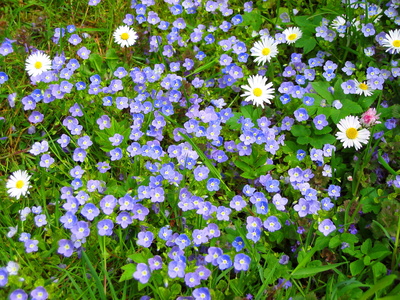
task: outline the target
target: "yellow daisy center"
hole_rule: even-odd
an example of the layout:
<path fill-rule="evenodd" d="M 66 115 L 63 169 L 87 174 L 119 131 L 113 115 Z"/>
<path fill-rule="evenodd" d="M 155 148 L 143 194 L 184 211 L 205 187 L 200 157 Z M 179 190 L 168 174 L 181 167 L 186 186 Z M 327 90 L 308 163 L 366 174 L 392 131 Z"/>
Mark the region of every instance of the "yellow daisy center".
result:
<path fill-rule="evenodd" d="M 127 40 L 129 38 L 129 34 L 127 33 L 122 33 L 120 37 L 122 38 L 120 39 Z"/>
<path fill-rule="evenodd" d="M 350 127 L 352 128 L 348 128 L 346 131 L 346 134 L 347 138 L 352 139 L 353 139 L 357 138 L 358 134 L 358 132 L 356 128 Z"/>
<path fill-rule="evenodd" d="M 24 181 L 22 180 L 18 180 L 16 183 L 16 188 L 21 189 L 24 185 Z"/>
<path fill-rule="evenodd" d="M 35 68 L 37 69 L 41 69 L 42 67 L 42 63 L 39 61 L 37 61 L 34 65 Z"/>
<path fill-rule="evenodd" d="M 293 33 L 291 34 L 286 38 L 291 41 L 296 39 L 297 38 L 297 34 Z"/>
<path fill-rule="evenodd" d="M 368 89 L 368 85 L 364 83 L 360 83 L 359 86 L 359 88 L 363 90 L 367 90 Z"/>
<path fill-rule="evenodd" d="M 262 90 L 260 88 L 257 88 L 253 89 L 253 94 L 257 97 L 261 96 L 262 94 Z"/>
<path fill-rule="evenodd" d="M 266 56 L 270 54 L 271 50 L 268 48 L 264 48 L 262 51 L 262 55 Z"/>
<path fill-rule="evenodd" d="M 400 40 L 394 40 L 392 44 L 394 47 L 400 47 Z"/>

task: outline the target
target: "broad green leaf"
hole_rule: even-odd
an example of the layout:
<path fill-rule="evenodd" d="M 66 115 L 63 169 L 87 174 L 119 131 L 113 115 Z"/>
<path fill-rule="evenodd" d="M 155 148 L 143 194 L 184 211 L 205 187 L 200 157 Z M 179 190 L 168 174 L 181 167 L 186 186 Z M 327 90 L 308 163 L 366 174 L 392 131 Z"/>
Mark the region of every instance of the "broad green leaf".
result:
<path fill-rule="evenodd" d="M 252 171 L 252 167 L 247 163 L 246 163 L 241 160 L 237 160 L 233 162 L 235 163 L 234 164 L 240 169 L 246 172 L 250 172 Z"/>
<path fill-rule="evenodd" d="M 331 87 L 330 83 L 325 81 L 318 81 L 320 82 L 315 82 L 311 83 L 314 89 L 323 99 L 327 100 L 330 105 L 332 103 L 334 99 L 333 95 L 329 92 L 328 88 Z"/>
<path fill-rule="evenodd" d="M 293 125 L 291 129 L 292 134 L 297 137 L 304 136 L 310 136 L 311 132 L 311 130 L 305 126 L 301 125 Z"/>
<path fill-rule="evenodd" d="M 353 262 L 350 264 L 350 269 L 352 276 L 356 276 L 357 275 L 363 270 L 364 266 L 364 264 L 362 260 L 358 260 Z"/>
<path fill-rule="evenodd" d="M 129 264 L 122 267 L 120 268 L 124 270 L 124 271 L 119 281 L 120 282 L 127 280 L 129 280 L 133 278 L 133 274 L 136 270 L 136 265 L 134 264 Z"/>
<path fill-rule="evenodd" d="M 346 262 L 341 262 L 343 263 L 338 263 L 330 265 L 324 265 L 316 267 L 308 267 L 308 266 L 304 268 L 292 273 L 292 277 L 296 279 L 306 278 L 322 272 L 334 269 L 339 266 L 348 263 Z"/>

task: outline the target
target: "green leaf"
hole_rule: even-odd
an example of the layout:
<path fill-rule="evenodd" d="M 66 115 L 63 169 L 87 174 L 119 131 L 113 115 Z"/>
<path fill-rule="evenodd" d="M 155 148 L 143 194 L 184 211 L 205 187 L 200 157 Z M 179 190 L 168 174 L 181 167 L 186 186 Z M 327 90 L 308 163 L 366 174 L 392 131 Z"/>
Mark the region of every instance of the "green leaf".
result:
<path fill-rule="evenodd" d="M 363 270 L 364 266 L 364 264 L 362 260 L 358 260 L 351 263 L 350 264 L 350 269 L 352 276 L 356 276 L 357 275 Z"/>
<path fill-rule="evenodd" d="M 99 54 L 95 53 L 91 53 L 88 60 L 92 68 L 96 70 L 98 73 L 102 74 L 104 73 L 104 69 L 102 69 L 103 64 L 103 60 L 101 56 Z"/>
<path fill-rule="evenodd" d="M 87 267 L 88 267 L 91 274 L 95 283 L 101 299 L 104 300 L 106 300 L 106 295 L 105 295 L 103 286 L 101 280 L 92 264 L 85 251 L 82 251 L 82 256 Z"/>
<path fill-rule="evenodd" d="M 339 266 L 348 263 L 346 262 L 341 262 L 343 263 L 339 263 L 328 265 L 324 265 L 316 267 L 310 267 L 308 266 L 304 268 L 292 273 L 292 277 L 296 279 L 306 278 L 322 272 L 334 269 Z"/>
<path fill-rule="evenodd" d="M 309 143 L 310 143 L 311 140 L 310 137 L 306 136 L 302 136 L 297 138 L 297 143 L 301 145 L 305 145 Z"/>
<path fill-rule="evenodd" d="M 311 132 L 312 131 L 308 128 L 302 125 L 293 125 L 291 129 L 292 134 L 297 137 L 304 136 L 310 136 Z"/>
<path fill-rule="evenodd" d="M 258 168 L 255 170 L 256 174 L 263 175 L 267 173 L 269 171 L 273 170 L 276 166 L 268 164 L 269 165 L 263 165 L 262 167 Z"/>
<path fill-rule="evenodd" d="M 332 103 L 334 99 L 333 95 L 329 92 L 328 88 L 331 87 L 330 83 L 325 81 L 321 81 L 323 82 L 315 82 L 311 83 L 314 89 L 322 98 L 327 100 L 330 105 Z"/>
<path fill-rule="evenodd" d="M 368 240 L 364 241 L 360 249 L 363 254 L 368 254 L 368 253 L 370 250 L 372 246 L 372 242 L 371 239 L 366 239 Z"/>
<path fill-rule="evenodd" d="M 147 263 L 147 258 L 141 253 L 136 253 L 134 254 L 128 255 L 128 258 L 132 259 L 134 262 L 139 263 Z"/>
<path fill-rule="evenodd" d="M 397 277 L 397 275 L 391 274 L 393 275 L 386 276 L 384 277 L 380 280 L 373 286 L 367 291 L 363 294 L 359 300 L 366 300 L 372 296 L 377 292 L 387 287 L 393 283 L 393 282 Z"/>
<path fill-rule="evenodd" d="M 330 134 L 324 134 L 326 135 L 317 136 L 310 138 L 310 142 L 309 142 L 313 147 L 318 149 L 322 148 L 323 145 L 328 144 L 334 144 L 336 140 L 334 136 Z"/>
<path fill-rule="evenodd" d="M 314 130 L 314 133 L 317 135 L 323 135 L 328 133 L 332 131 L 332 128 L 328 126 L 325 126 L 323 129 L 319 130 L 318 129 Z"/>
<path fill-rule="evenodd" d="M 238 26 L 251 26 L 254 32 L 255 31 L 259 31 L 263 22 L 262 17 L 255 11 L 251 11 L 253 12 L 245 13 L 242 15 L 243 19 L 243 22 Z"/>
<path fill-rule="evenodd" d="M 296 40 L 295 46 L 303 49 L 304 54 L 306 54 L 310 52 L 314 49 L 317 44 L 317 43 L 316 39 L 311 36 L 304 36 L 297 41 Z"/>
<path fill-rule="evenodd" d="M 124 271 L 119 281 L 120 282 L 132 279 L 133 277 L 133 275 L 136 270 L 136 265 L 134 264 L 129 264 L 122 267 L 120 268 L 124 270 Z"/>
<path fill-rule="evenodd" d="M 244 161 L 237 159 L 239 160 L 234 161 L 234 163 L 237 167 L 245 172 L 250 172 L 252 171 L 252 167 L 247 163 L 243 162 Z"/>

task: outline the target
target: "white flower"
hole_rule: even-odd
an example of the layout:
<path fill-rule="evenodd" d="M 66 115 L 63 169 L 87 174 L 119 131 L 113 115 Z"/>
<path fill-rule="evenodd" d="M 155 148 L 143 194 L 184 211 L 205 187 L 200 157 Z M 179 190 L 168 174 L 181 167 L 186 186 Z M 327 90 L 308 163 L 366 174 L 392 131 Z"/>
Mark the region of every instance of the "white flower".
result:
<path fill-rule="evenodd" d="M 365 95 L 363 96 L 371 96 L 373 93 L 368 81 L 365 83 L 366 82 L 361 82 L 361 83 L 356 80 L 354 80 L 356 87 L 356 94 L 360 95 L 363 94 Z"/>
<path fill-rule="evenodd" d="M 286 37 L 286 43 L 289 44 L 295 43 L 298 40 L 302 37 L 302 31 L 297 27 L 289 27 L 283 31 L 283 33 Z"/>
<path fill-rule="evenodd" d="M 6 269 L 9 275 L 17 275 L 18 273 L 19 268 L 19 264 L 13 261 L 9 261 L 6 267 Z"/>
<path fill-rule="evenodd" d="M 10 238 L 11 238 L 17 233 L 18 229 L 18 225 L 15 227 L 9 227 L 9 232 L 7 233 L 7 237 Z"/>
<path fill-rule="evenodd" d="M 115 31 L 113 35 L 116 43 L 120 45 L 122 47 L 127 47 L 131 46 L 135 44 L 138 37 L 135 31 L 127 26 L 119 26 Z"/>
<path fill-rule="evenodd" d="M 260 106 L 264 109 L 264 103 L 271 104 L 270 99 L 273 99 L 275 90 L 272 86 L 272 83 L 267 83 L 267 78 L 264 77 L 257 74 L 257 75 L 249 77 L 248 82 L 249 85 L 242 85 L 241 88 L 247 91 L 240 96 L 246 96 L 245 101 L 252 101 L 254 105 Z"/>
<path fill-rule="evenodd" d="M 389 48 L 385 51 L 393 54 L 395 54 L 400 53 L 400 30 L 398 29 L 394 30 L 390 30 L 382 42 L 382 44 L 384 47 L 388 47 Z"/>
<path fill-rule="evenodd" d="M 28 192 L 28 188 L 30 187 L 29 180 L 31 176 L 25 171 L 18 170 L 18 171 L 13 172 L 6 184 L 6 188 L 8 189 L 8 194 L 12 197 L 16 197 L 16 199 L 19 199 L 21 195 L 25 195 L 30 192 Z"/>
<path fill-rule="evenodd" d="M 36 76 L 42 74 L 42 73 L 50 70 L 51 69 L 51 65 L 52 63 L 50 58 L 48 55 L 41 52 L 37 52 L 35 53 L 30 55 L 27 59 L 25 64 L 26 66 L 26 70 L 30 76 Z"/>
<path fill-rule="evenodd" d="M 355 147 L 356 150 L 360 149 L 363 146 L 360 144 L 367 144 L 370 136 L 370 132 L 366 129 L 360 129 L 361 125 L 359 121 L 358 117 L 352 116 L 348 116 L 342 119 L 337 126 L 340 132 L 336 133 L 337 139 L 343 143 L 344 148 Z"/>
<path fill-rule="evenodd" d="M 256 56 L 255 60 L 254 61 L 258 64 L 264 64 L 268 61 L 269 62 L 271 58 L 276 56 L 278 53 L 277 45 L 275 41 L 272 37 L 263 37 L 262 36 L 261 41 L 256 42 L 251 50 L 252 56 Z"/>

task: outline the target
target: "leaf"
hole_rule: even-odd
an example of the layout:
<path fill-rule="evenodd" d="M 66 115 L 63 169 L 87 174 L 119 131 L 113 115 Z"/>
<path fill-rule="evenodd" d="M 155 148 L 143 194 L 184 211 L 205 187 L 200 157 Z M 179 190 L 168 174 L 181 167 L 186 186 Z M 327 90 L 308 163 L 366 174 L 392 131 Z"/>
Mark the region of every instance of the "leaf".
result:
<path fill-rule="evenodd" d="M 363 270 L 364 266 L 364 264 L 362 260 L 358 260 L 351 263 L 350 264 L 350 269 L 352 276 L 356 276 L 357 275 Z"/>
<path fill-rule="evenodd" d="M 295 46 L 303 49 L 304 54 L 306 54 L 313 50 L 317 44 L 317 43 L 316 39 L 311 36 L 304 36 L 297 41 L 296 40 Z"/>
<path fill-rule="evenodd" d="M 393 282 L 397 277 L 397 275 L 391 274 L 393 275 L 386 276 L 380 280 L 373 286 L 360 297 L 359 300 L 366 300 L 375 294 L 376 292 L 385 288 L 392 284 Z"/>
<path fill-rule="evenodd" d="M 128 255 L 128 258 L 132 259 L 134 262 L 139 263 L 147 263 L 147 260 L 142 253 L 136 253 L 134 254 Z"/>
<path fill-rule="evenodd" d="M 291 129 L 292 134 L 297 137 L 304 136 L 310 136 L 311 132 L 312 131 L 308 128 L 302 125 L 293 125 Z"/>
<path fill-rule="evenodd" d="M 333 95 L 329 92 L 328 88 L 332 86 L 328 83 L 329 82 L 323 81 L 321 82 L 315 82 L 311 83 L 311 84 L 314 89 L 322 98 L 327 100 L 329 102 L 327 103 L 332 103 L 334 99 Z"/>
<path fill-rule="evenodd" d="M 100 73 L 101 75 L 103 72 L 102 68 L 103 62 L 103 60 L 99 54 L 95 53 L 91 53 L 88 60 L 92 68 L 96 70 L 96 72 Z"/>
<path fill-rule="evenodd" d="M 324 134 L 326 135 L 319 136 L 315 136 L 311 138 L 309 143 L 315 148 L 319 149 L 322 148 L 323 145 L 328 144 L 333 144 L 336 142 L 336 138 L 333 135 L 329 134 Z"/>
<path fill-rule="evenodd" d="M 317 135 L 323 135 L 331 132 L 332 130 L 332 128 L 328 126 L 325 126 L 323 129 L 319 130 L 318 129 L 314 130 L 314 133 Z"/>
<path fill-rule="evenodd" d="M 243 19 L 243 22 L 238 26 L 251 26 L 253 31 L 259 31 L 263 22 L 262 17 L 255 11 L 251 11 L 253 12 L 245 13 L 242 15 Z"/>
<path fill-rule="evenodd" d="M 119 281 L 120 282 L 132 279 L 133 277 L 133 275 L 136 270 L 136 265 L 134 264 L 129 264 L 122 267 L 120 268 L 124 270 L 124 271 Z"/>
<path fill-rule="evenodd" d="M 346 262 L 341 262 L 343 263 L 338 263 L 330 265 L 324 265 L 316 267 L 310 267 L 308 266 L 304 268 L 292 273 L 292 277 L 296 279 L 306 278 L 322 272 L 334 269 L 339 266 L 348 263 Z"/>
<path fill-rule="evenodd" d="M 310 137 L 306 136 L 302 136 L 297 138 L 297 143 L 301 145 L 305 145 L 309 143 L 310 141 Z"/>
<path fill-rule="evenodd" d="M 249 165 L 249 164 L 246 163 L 241 160 L 238 160 L 234 161 L 234 163 L 237 167 L 245 172 L 249 172 L 253 170 L 252 169 Z"/>

